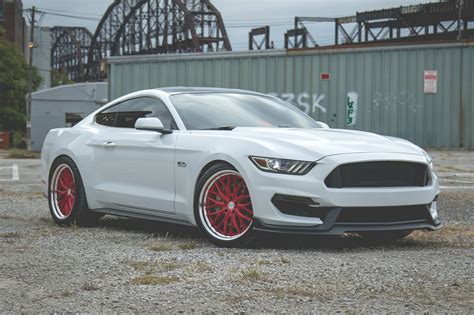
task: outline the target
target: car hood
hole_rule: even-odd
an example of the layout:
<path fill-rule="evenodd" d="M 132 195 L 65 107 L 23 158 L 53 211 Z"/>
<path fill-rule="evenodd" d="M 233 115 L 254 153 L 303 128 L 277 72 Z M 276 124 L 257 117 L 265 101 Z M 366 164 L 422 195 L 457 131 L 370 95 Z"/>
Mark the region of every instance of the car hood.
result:
<path fill-rule="evenodd" d="M 276 153 L 281 157 L 290 158 L 300 156 L 304 152 L 314 160 L 330 155 L 358 153 L 374 153 L 378 152 L 389 153 L 398 153 L 423 155 L 422 150 L 415 145 L 405 140 L 396 138 L 377 135 L 372 133 L 352 130 L 334 129 L 325 129 L 273 128 L 262 128 L 238 127 L 230 131 L 218 131 L 219 134 L 223 133 L 234 138 L 246 139 L 250 141 L 257 142 Z"/>

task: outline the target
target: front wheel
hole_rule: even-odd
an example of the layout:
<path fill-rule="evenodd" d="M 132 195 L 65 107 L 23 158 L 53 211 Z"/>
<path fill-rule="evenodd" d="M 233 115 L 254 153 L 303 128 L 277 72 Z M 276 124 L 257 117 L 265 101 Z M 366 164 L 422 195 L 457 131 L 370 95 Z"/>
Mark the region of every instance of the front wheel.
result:
<path fill-rule="evenodd" d="M 101 215 L 93 212 L 88 209 L 85 192 L 81 176 L 75 163 L 69 157 L 63 156 L 57 159 L 52 165 L 49 180 L 48 198 L 50 210 L 53 220 L 60 225 L 68 225 L 75 224 L 88 226 L 96 224 Z"/>
<path fill-rule="evenodd" d="M 254 238 L 253 223 L 253 211 L 251 197 L 247 186 L 242 176 L 231 165 L 224 163 L 219 163 L 212 166 L 202 175 L 198 181 L 195 197 L 195 219 L 200 229 L 209 240 L 216 245 L 226 247 L 239 247 L 247 245 Z"/>

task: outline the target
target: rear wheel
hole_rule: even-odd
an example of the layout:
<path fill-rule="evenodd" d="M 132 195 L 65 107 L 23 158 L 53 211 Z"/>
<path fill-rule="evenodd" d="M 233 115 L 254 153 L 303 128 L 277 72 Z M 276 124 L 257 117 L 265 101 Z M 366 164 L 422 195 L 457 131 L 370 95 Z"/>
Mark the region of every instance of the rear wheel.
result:
<path fill-rule="evenodd" d="M 60 225 L 69 225 L 73 224 L 84 225 L 91 225 L 96 224 L 100 217 L 100 214 L 91 212 L 88 208 L 84 189 L 81 176 L 75 163 L 69 157 L 63 156 L 57 159 L 52 165 L 49 180 L 48 198 L 50 211 L 54 221 Z"/>
<path fill-rule="evenodd" d="M 254 238 L 253 225 L 253 209 L 250 194 L 246 184 L 242 176 L 231 166 L 225 163 L 219 163 L 210 167 L 201 177 L 198 181 L 195 198 L 195 217 L 200 229 L 211 242 L 219 246 L 228 247 L 238 247 L 247 245 Z"/>
<path fill-rule="evenodd" d="M 398 231 L 378 231 L 358 232 L 359 235 L 370 240 L 380 242 L 386 242 L 395 241 L 403 238 L 407 236 L 413 232 L 412 230 L 402 230 Z"/>

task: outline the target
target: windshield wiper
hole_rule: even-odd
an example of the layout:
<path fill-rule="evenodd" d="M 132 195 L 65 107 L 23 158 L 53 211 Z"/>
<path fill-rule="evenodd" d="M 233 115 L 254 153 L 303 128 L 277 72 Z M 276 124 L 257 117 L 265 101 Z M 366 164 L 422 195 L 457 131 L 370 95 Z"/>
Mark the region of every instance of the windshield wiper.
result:
<path fill-rule="evenodd" d="M 237 127 L 235 126 L 220 126 L 220 127 L 206 128 L 200 130 L 232 130 Z"/>

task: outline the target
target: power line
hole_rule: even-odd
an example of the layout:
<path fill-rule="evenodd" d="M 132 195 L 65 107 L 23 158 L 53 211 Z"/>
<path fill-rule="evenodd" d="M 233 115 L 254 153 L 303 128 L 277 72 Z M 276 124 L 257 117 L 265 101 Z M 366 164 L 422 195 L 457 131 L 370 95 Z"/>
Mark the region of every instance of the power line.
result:
<path fill-rule="evenodd" d="M 76 15 L 67 14 L 50 12 L 48 11 L 41 11 L 37 10 L 36 12 L 48 15 L 64 17 L 75 19 L 79 19 L 84 20 L 93 21 L 97 22 L 100 21 L 100 18 L 94 18 Z M 30 9 L 26 9 L 25 12 L 29 12 L 32 10 Z"/>

